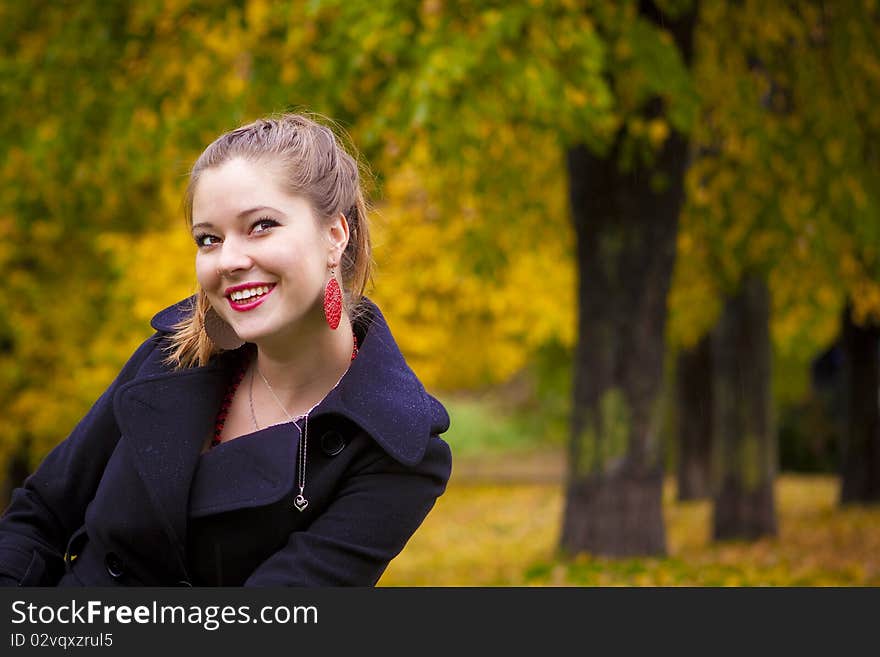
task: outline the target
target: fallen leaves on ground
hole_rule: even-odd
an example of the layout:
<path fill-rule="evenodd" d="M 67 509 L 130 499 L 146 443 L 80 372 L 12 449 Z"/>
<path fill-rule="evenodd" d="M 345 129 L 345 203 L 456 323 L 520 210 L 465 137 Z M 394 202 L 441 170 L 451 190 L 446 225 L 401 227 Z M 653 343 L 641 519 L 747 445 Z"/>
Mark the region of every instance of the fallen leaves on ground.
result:
<path fill-rule="evenodd" d="M 838 479 L 828 476 L 786 474 L 778 478 L 776 486 L 778 536 L 755 541 L 711 542 L 711 502 L 676 502 L 673 480 L 667 483 L 664 496 L 668 556 L 660 558 L 614 559 L 583 554 L 563 560 L 556 552 L 563 503 L 562 486 L 552 483 L 517 483 L 495 484 L 453 480 L 420 529 L 382 577 L 378 585 L 382 586 L 880 586 L 880 507 L 841 508 L 837 505 Z"/>

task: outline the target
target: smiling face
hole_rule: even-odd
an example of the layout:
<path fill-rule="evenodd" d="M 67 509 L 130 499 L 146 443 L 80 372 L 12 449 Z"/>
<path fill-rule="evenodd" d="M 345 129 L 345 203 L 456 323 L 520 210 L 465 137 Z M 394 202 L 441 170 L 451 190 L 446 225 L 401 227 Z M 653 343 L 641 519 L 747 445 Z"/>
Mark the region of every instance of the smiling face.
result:
<path fill-rule="evenodd" d="M 277 167 L 270 163 L 235 158 L 202 173 L 193 195 L 193 235 L 197 244 L 196 275 L 212 306 L 244 341 L 257 343 L 282 340 L 305 330 L 315 330 L 323 321 L 323 291 L 328 279 L 330 265 L 338 262 L 349 236 L 343 219 L 339 218 L 324 226 L 316 217 L 310 203 L 303 197 L 292 195 L 283 189 Z"/>

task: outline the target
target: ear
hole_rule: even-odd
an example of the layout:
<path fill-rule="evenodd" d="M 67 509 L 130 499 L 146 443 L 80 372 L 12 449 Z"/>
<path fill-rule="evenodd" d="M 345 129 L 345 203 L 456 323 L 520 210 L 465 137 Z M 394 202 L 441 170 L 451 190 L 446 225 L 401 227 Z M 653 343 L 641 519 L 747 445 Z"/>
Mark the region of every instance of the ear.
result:
<path fill-rule="evenodd" d="M 327 226 L 326 233 L 330 248 L 328 256 L 331 261 L 337 263 L 341 260 L 342 255 L 346 248 L 349 240 L 349 228 L 347 220 L 343 214 L 339 213 Z"/>

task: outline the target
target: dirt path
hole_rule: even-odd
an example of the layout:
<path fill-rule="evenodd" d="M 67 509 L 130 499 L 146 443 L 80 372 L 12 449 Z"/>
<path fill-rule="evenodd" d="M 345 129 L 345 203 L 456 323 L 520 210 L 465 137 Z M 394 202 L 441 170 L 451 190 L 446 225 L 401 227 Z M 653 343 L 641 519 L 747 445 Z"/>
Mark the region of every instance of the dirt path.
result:
<path fill-rule="evenodd" d="M 453 457 L 453 469 L 452 480 L 458 483 L 474 483 L 481 482 L 504 483 L 555 483 L 563 481 L 565 469 L 564 455 L 562 450 L 543 450 L 539 452 L 503 453 L 490 455 Z"/>

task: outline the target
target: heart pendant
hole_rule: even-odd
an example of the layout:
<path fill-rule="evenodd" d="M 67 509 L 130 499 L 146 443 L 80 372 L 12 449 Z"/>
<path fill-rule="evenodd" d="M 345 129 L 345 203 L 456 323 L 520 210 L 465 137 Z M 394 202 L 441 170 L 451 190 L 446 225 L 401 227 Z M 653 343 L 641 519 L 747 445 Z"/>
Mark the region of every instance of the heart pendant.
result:
<path fill-rule="evenodd" d="M 301 512 L 305 510 L 308 505 L 308 501 L 301 495 L 297 495 L 294 501 L 294 505 L 297 509 L 297 510 Z"/>

